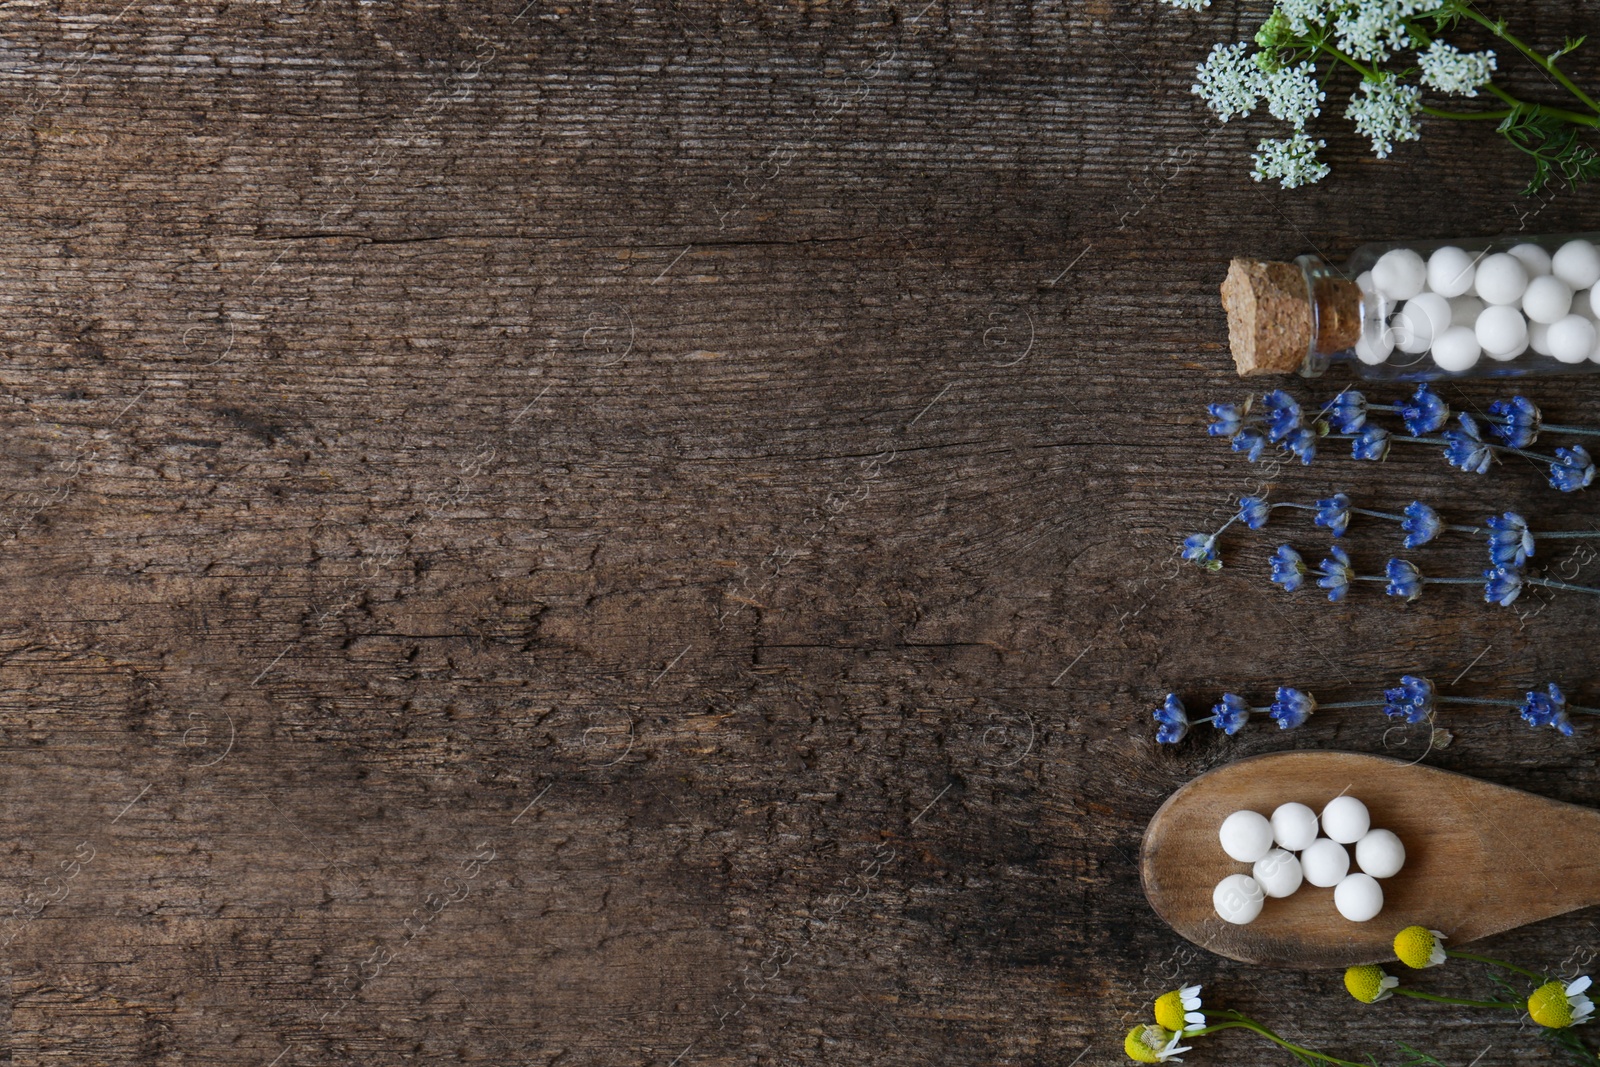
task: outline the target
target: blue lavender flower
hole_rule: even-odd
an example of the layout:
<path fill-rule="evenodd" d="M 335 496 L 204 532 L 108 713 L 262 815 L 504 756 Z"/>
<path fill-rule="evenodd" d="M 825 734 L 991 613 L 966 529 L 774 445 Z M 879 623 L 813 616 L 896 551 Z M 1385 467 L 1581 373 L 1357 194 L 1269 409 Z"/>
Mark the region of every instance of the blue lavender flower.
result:
<path fill-rule="evenodd" d="M 1349 557 L 1346 551 L 1336 545 L 1329 550 L 1333 558 L 1322 560 L 1319 569 L 1322 575 L 1317 582 L 1318 586 L 1328 591 L 1328 600 L 1339 601 L 1343 599 L 1354 576 Z"/>
<path fill-rule="evenodd" d="M 1540 409 L 1525 397 L 1515 396 L 1507 400 L 1495 400 L 1489 406 L 1489 415 L 1504 419 L 1503 423 L 1491 424 L 1489 431 L 1510 447 L 1525 448 L 1534 443 L 1537 438 L 1542 419 Z"/>
<path fill-rule="evenodd" d="M 1419 501 L 1414 501 L 1405 507 L 1402 529 L 1405 533 L 1404 546 L 1409 549 L 1414 549 L 1431 541 L 1442 531 L 1443 524 L 1435 510 Z"/>
<path fill-rule="evenodd" d="M 1155 711 L 1153 717 L 1159 725 L 1157 733 L 1157 742 L 1164 744 L 1175 744 L 1183 738 L 1188 731 L 1190 723 L 1184 705 L 1177 695 L 1168 693 L 1163 706 Z"/>
<path fill-rule="evenodd" d="M 1301 427 L 1293 430 L 1286 436 L 1282 445 L 1295 456 L 1300 459 L 1303 465 L 1310 465 L 1315 457 L 1318 434 L 1310 428 Z"/>
<path fill-rule="evenodd" d="M 1282 585 L 1287 592 L 1295 592 L 1303 585 L 1307 572 L 1302 556 L 1288 544 L 1281 544 L 1275 551 L 1271 559 L 1271 582 Z"/>
<path fill-rule="evenodd" d="M 1208 434 L 1212 436 L 1221 436 L 1232 437 L 1240 432 L 1243 427 L 1244 413 L 1238 405 L 1226 403 L 1210 403 L 1207 408 L 1214 421 L 1208 427 Z"/>
<path fill-rule="evenodd" d="M 1520 514 L 1508 511 L 1501 516 L 1489 516 L 1485 523 L 1491 530 L 1488 542 L 1490 559 L 1495 566 L 1520 567 L 1535 553 L 1535 540 L 1525 520 Z"/>
<path fill-rule="evenodd" d="M 1516 600 L 1522 590 L 1523 576 L 1520 568 L 1504 566 L 1496 566 L 1483 571 L 1486 580 L 1485 599 L 1487 603 L 1497 603 L 1501 606 L 1508 606 Z"/>
<path fill-rule="evenodd" d="M 1423 677 L 1406 675 L 1401 678 L 1399 687 L 1384 690 L 1385 702 L 1384 713 L 1391 718 L 1403 718 L 1406 722 L 1414 724 L 1426 721 L 1434 710 L 1435 689 L 1431 681 Z"/>
<path fill-rule="evenodd" d="M 1276 692 L 1276 701 L 1271 705 L 1270 714 L 1281 730 L 1297 727 L 1303 724 L 1316 707 L 1316 702 L 1311 695 L 1300 690 L 1289 687 L 1279 687 Z"/>
<path fill-rule="evenodd" d="M 1477 422 L 1468 413 L 1460 413 L 1458 417 L 1462 430 L 1445 431 L 1444 436 L 1447 442 L 1445 457 L 1449 464 L 1465 472 L 1481 474 L 1486 473 L 1492 461 L 1493 454 L 1489 445 L 1484 442 Z"/>
<path fill-rule="evenodd" d="M 1303 427 L 1302 412 L 1297 402 L 1286 392 L 1280 389 L 1265 394 L 1262 399 L 1268 439 L 1275 443 L 1280 442 L 1292 432 Z"/>
<path fill-rule="evenodd" d="M 1239 514 L 1239 518 L 1250 530 L 1258 530 L 1263 528 L 1267 525 L 1270 514 L 1270 507 L 1264 498 L 1246 496 L 1241 498 Z"/>
<path fill-rule="evenodd" d="M 1337 493 L 1330 498 L 1320 499 L 1315 502 L 1317 510 L 1313 520 L 1315 524 L 1329 529 L 1333 537 L 1338 538 L 1343 536 L 1347 529 L 1350 517 L 1351 500 L 1345 493 Z"/>
<path fill-rule="evenodd" d="M 1450 414 L 1449 406 L 1424 383 L 1420 385 L 1411 400 L 1399 403 L 1400 414 L 1409 434 L 1413 436 L 1423 436 L 1442 428 Z"/>
<path fill-rule="evenodd" d="M 1219 570 L 1222 566 L 1216 547 L 1216 536 L 1196 533 L 1188 536 L 1183 540 L 1182 558 L 1195 563 L 1205 569 L 1211 571 Z"/>
<path fill-rule="evenodd" d="M 1423 578 L 1417 567 L 1404 559 L 1391 558 L 1386 565 L 1386 573 L 1388 580 L 1386 591 L 1388 595 L 1403 598 L 1409 602 L 1416 599 L 1422 594 Z"/>
<path fill-rule="evenodd" d="M 1390 433 L 1378 426 L 1369 425 L 1360 432 L 1352 442 L 1352 457 L 1359 460 L 1381 461 L 1386 458 L 1390 445 Z"/>
<path fill-rule="evenodd" d="M 1258 429 L 1246 428 L 1241 430 L 1232 437 L 1230 444 L 1232 450 L 1236 452 L 1246 452 L 1248 460 L 1253 463 L 1259 461 L 1263 453 L 1267 443 L 1266 439 Z"/>
<path fill-rule="evenodd" d="M 1363 393 L 1350 389 L 1346 389 L 1334 397 L 1324 409 L 1335 432 L 1347 434 L 1358 433 L 1366 423 L 1367 413 L 1367 403 Z"/>
<path fill-rule="evenodd" d="M 1526 703 L 1521 708 L 1521 718 L 1534 728 L 1549 726 L 1556 729 L 1565 736 L 1573 736 L 1574 730 L 1566 710 L 1566 700 L 1563 693 L 1555 683 L 1549 683 L 1545 694 L 1529 690 Z"/>
<path fill-rule="evenodd" d="M 1225 693 L 1220 702 L 1213 706 L 1212 711 L 1214 727 L 1230 736 L 1235 734 L 1246 725 L 1250 712 L 1249 706 L 1242 698 L 1230 693 Z"/>
<path fill-rule="evenodd" d="M 1557 462 L 1551 466 L 1549 480 L 1551 485 L 1562 492 L 1572 492 L 1586 487 L 1593 481 L 1596 471 L 1595 464 L 1585 449 L 1579 445 L 1570 447 L 1560 447 L 1555 450 Z"/>

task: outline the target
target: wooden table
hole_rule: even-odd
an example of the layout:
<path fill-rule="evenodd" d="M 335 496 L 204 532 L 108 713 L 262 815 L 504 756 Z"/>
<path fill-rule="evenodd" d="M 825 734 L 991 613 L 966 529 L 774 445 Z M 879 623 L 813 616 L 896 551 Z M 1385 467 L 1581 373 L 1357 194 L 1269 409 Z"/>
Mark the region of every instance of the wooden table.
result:
<path fill-rule="evenodd" d="M 1195 61 L 1251 28 L 1228 2 L 1198 16 L 1157 4 L 912 4 L 430 5 L 289 0 L 259 4 L 11 6 L 4 15 L 3 386 L 5 590 L 0 832 L 7 1051 L 15 1064 L 1111 1064 L 1152 997 L 1181 980 L 1310 1044 L 1357 1058 L 1409 1040 L 1454 1065 L 1556 1062 L 1517 1020 L 1405 1002 L 1358 1006 L 1330 973 L 1267 972 L 1199 954 L 1158 921 L 1141 895 L 1135 860 L 1145 821 L 1176 785 L 1239 756 L 1302 746 L 1423 756 L 1427 738 L 1370 712 L 1326 712 L 1292 735 L 1264 727 L 1157 748 L 1149 712 L 1172 689 L 1196 705 L 1297 683 L 1329 701 L 1370 696 L 1408 670 L 1483 696 L 1556 680 L 1595 704 L 1596 602 L 1578 594 L 1491 611 L 1473 590 L 1435 590 L 1406 607 L 1367 587 L 1339 606 L 1264 581 L 1272 535 L 1228 534 L 1220 576 L 1173 562 L 1182 535 L 1215 526 L 1258 470 L 1205 436 L 1203 403 L 1248 391 L 1230 372 L 1216 289 L 1231 254 L 1343 256 L 1365 240 L 1596 229 L 1595 190 L 1523 199 L 1527 168 L 1485 128 L 1440 130 L 1376 162 L 1330 102 L 1321 129 L 1335 177 L 1291 194 L 1248 180 L 1248 153 L 1268 123 L 1214 124 L 1188 90 Z M 1427 498 L 1459 518 L 1520 506 L 1548 527 L 1600 522 L 1593 493 L 1561 497 L 1515 462 L 1473 479 L 1419 448 L 1374 467 L 1339 458 L 1266 472 L 1281 500 L 1349 490 L 1369 507 Z M 1600 804 L 1593 738 L 1530 733 L 1511 713 L 1453 711 L 1428 762 L 1577 803 Z M 1484 944 L 1539 968 L 1591 967 L 1600 926 L 1582 912 Z M 1535 42 L 1600 29 L 1592 6 L 1543 0 L 1509 12 Z M 1552 419 L 1595 421 L 1595 378 L 1530 385 Z M 1282 1064 L 1267 1046 L 1222 1034 L 1190 1055 L 1198 1063 Z M 1381 565 L 1394 531 L 1357 520 L 1357 561 Z M 1425 557 L 1436 573 L 1476 569 L 1482 546 L 1459 543 Z M 1322 531 L 1281 515 L 1281 533 L 1315 553 Z M 1462 406 L 1505 393 L 1478 384 L 1446 390 Z M 1422 976 L 1425 989 L 1477 979 L 1465 968 Z M 1344 378 L 1289 387 L 1306 400 L 1330 396 Z M 1581 52 L 1571 68 L 1595 85 L 1600 65 Z M 1592 553 L 1568 568 L 1600 585 Z"/>

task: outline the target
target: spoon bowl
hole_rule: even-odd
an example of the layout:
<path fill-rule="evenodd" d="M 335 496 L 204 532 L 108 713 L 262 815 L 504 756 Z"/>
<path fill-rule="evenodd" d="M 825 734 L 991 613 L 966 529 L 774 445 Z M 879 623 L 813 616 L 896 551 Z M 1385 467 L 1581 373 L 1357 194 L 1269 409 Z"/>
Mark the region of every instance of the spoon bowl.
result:
<path fill-rule="evenodd" d="M 1393 936 L 1405 926 L 1420 925 L 1443 932 L 1452 944 L 1460 944 L 1600 902 L 1600 812 L 1434 768 L 1379 756 L 1330 752 L 1286 752 L 1246 758 L 1200 776 L 1178 789 L 1155 814 L 1144 833 L 1140 870 L 1145 893 L 1155 911 L 1181 935 L 1203 948 L 1243 963 L 1302 968 L 1334 968 L 1393 959 Z M 1354 795 L 1369 807 L 1373 827 L 1393 830 L 1407 850 L 1403 869 L 1381 882 L 1385 904 L 1376 918 L 1361 924 L 1344 919 L 1334 907 L 1333 890 L 1304 885 L 1288 898 L 1268 899 L 1255 922 L 1237 926 L 1215 915 L 1211 891 L 1226 875 L 1249 872 L 1249 866 L 1230 859 L 1219 845 L 1218 828 L 1230 813 L 1247 808 L 1268 816 L 1280 804 L 1298 800 L 1318 812 L 1338 794 Z"/>

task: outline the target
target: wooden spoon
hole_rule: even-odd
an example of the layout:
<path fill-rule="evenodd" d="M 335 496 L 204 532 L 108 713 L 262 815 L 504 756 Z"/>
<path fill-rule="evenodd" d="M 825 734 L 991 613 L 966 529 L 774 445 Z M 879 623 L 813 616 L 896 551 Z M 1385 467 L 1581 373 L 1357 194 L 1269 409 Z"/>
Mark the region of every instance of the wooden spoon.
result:
<path fill-rule="evenodd" d="M 1446 933 L 1450 944 L 1459 944 L 1600 902 L 1600 812 L 1438 769 L 1379 756 L 1331 752 L 1292 752 L 1249 757 L 1198 777 L 1177 790 L 1154 815 L 1142 841 L 1141 874 L 1145 892 L 1155 911 L 1186 939 L 1221 955 L 1247 963 L 1303 968 L 1330 968 L 1393 959 L 1392 937 L 1405 926 L 1420 925 Z M 1379 881 L 1386 895 L 1382 912 L 1365 924 L 1346 921 L 1334 907 L 1333 890 L 1306 885 L 1288 898 L 1268 899 L 1257 920 L 1243 927 L 1224 921 L 1213 911 L 1212 890 L 1227 874 L 1249 873 L 1249 866 L 1230 859 L 1219 845 L 1218 827 L 1231 812 L 1247 808 L 1268 816 L 1280 804 L 1298 800 L 1319 813 L 1329 800 L 1342 793 L 1355 796 L 1368 806 L 1374 827 L 1396 832 L 1406 849 L 1406 865 L 1396 876 Z"/>

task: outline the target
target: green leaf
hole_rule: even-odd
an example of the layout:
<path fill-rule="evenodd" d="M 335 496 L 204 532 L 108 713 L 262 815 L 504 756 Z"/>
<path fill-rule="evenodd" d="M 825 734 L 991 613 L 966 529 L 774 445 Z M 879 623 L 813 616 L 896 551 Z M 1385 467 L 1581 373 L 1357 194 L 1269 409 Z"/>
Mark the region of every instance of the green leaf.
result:
<path fill-rule="evenodd" d="M 1600 152 L 1580 138 L 1580 131 L 1560 118 L 1549 116 L 1537 105 L 1521 105 L 1496 128 L 1510 143 L 1532 159 L 1535 170 L 1533 177 L 1523 191 L 1524 195 L 1534 195 L 1556 179 L 1571 188 L 1600 176 Z"/>
<path fill-rule="evenodd" d="M 1586 35 L 1575 38 L 1566 38 L 1562 48 L 1546 56 L 1546 60 L 1552 65 L 1561 57 L 1574 51 L 1586 41 Z"/>

